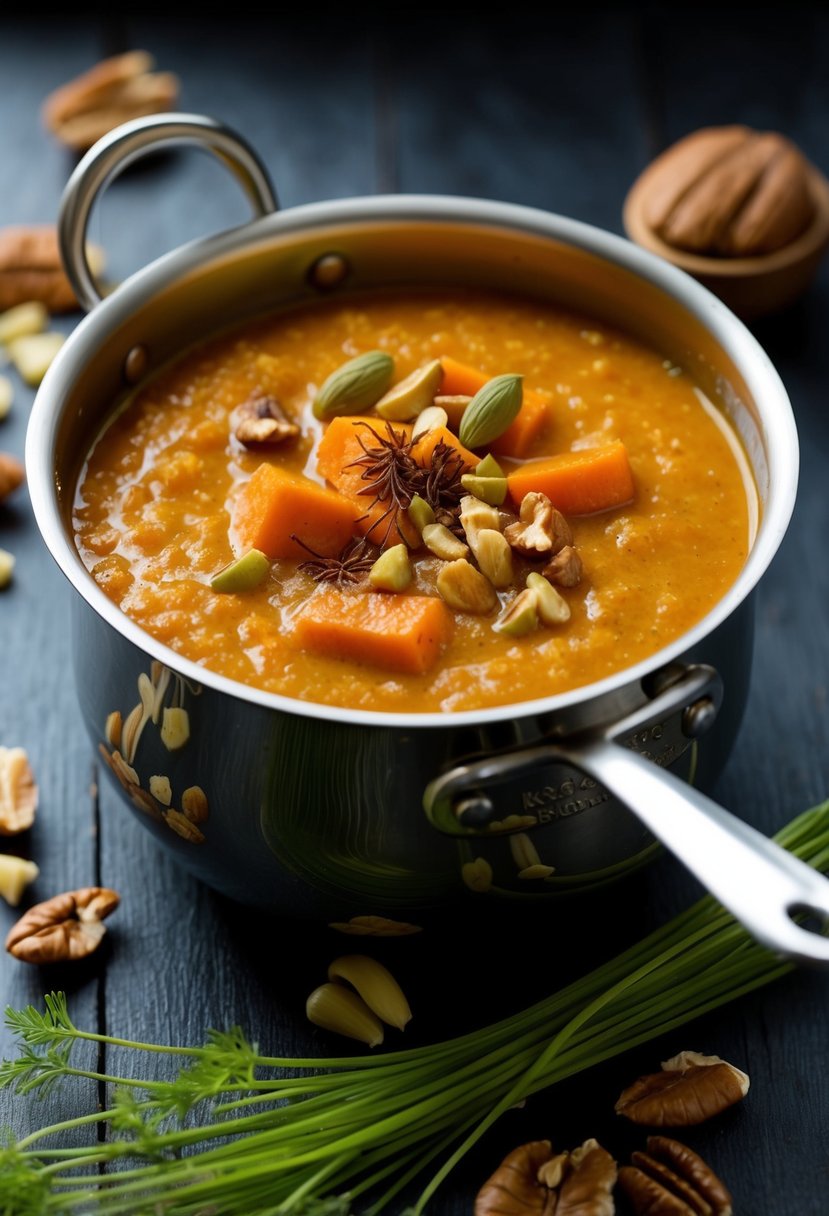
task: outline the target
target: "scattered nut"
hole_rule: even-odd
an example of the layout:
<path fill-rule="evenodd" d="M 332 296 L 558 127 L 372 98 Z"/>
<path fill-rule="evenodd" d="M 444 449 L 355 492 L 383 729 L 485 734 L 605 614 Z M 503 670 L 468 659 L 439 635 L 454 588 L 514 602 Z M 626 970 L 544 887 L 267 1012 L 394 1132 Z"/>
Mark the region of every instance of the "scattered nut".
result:
<path fill-rule="evenodd" d="M 538 615 L 542 622 L 549 627 L 564 623 L 570 619 L 571 613 L 568 603 L 551 584 L 546 578 L 537 573 L 532 572 L 527 575 L 527 588 L 532 590 L 536 595 Z"/>
<path fill-rule="evenodd" d="M 10 931 L 5 942 L 6 950 L 21 961 L 38 964 L 80 959 L 92 953 L 99 945 L 106 931 L 102 921 L 116 909 L 120 901 L 119 895 L 113 890 L 99 887 L 88 887 L 56 896 L 29 909 Z"/>
<path fill-rule="evenodd" d="M 426 524 L 422 531 L 423 543 L 437 556 L 447 561 L 454 561 L 458 559 L 465 558 L 469 551 L 467 545 L 453 535 L 443 523 Z"/>
<path fill-rule="evenodd" d="M 45 329 L 49 319 L 49 314 L 42 302 L 33 300 L 19 304 L 0 314 L 0 344 L 7 344 L 19 337 L 39 333 Z"/>
<path fill-rule="evenodd" d="M 150 792 L 145 791 L 139 785 L 131 785 L 127 787 L 127 791 L 133 804 L 140 810 L 154 819 L 160 822 L 162 819 L 162 812 L 159 804 Z"/>
<path fill-rule="evenodd" d="M 77 151 L 85 151 L 104 135 L 125 121 L 143 116 L 175 109 L 179 93 L 179 79 L 171 73 L 151 72 L 155 60 L 145 51 L 132 51 L 97 63 L 93 68 L 57 89 L 46 98 L 42 110 L 44 124 L 62 143 Z"/>
<path fill-rule="evenodd" d="M 353 916 L 348 922 L 329 922 L 329 928 L 347 935 L 389 937 L 408 936 L 422 932 L 422 926 L 405 922 L 401 922 L 385 917 L 369 915 Z"/>
<path fill-rule="evenodd" d="M 520 506 L 519 520 L 505 528 L 504 533 L 511 546 L 526 557 L 534 558 L 555 554 L 566 545 L 572 544 L 572 534 L 565 518 L 553 505 L 545 494 L 538 492 L 529 492 L 523 499 Z"/>
<path fill-rule="evenodd" d="M 183 814 L 194 824 L 200 824 L 207 820 L 209 813 L 209 807 L 207 798 L 203 790 L 197 786 L 188 787 L 183 793 L 181 800 Z"/>
<path fill-rule="evenodd" d="M 462 880 L 469 889 L 477 893 L 485 893 L 491 889 L 493 881 L 493 873 L 491 865 L 482 856 L 471 861 L 464 863 L 461 870 Z"/>
<path fill-rule="evenodd" d="M 0 835 L 14 835 L 28 829 L 33 823 L 38 803 L 38 788 L 24 749 L 0 747 Z"/>
<path fill-rule="evenodd" d="M 125 790 L 129 791 L 131 786 L 140 786 L 140 781 L 137 772 L 125 760 L 119 751 L 115 750 L 110 754 L 103 744 L 99 744 L 99 752 L 104 760 Z"/>
<path fill-rule="evenodd" d="M 567 544 L 547 562 L 542 571 L 543 576 L 551 583 L 563 587 L 574 587 L 580 582 L 583 575 L 583 565 L 581 559 L 576 550 L 572 545 Z"/>
<path fill-rule="evenodd" d="M 38 877 L 39 870 L 36 864 L 28 860 L 12 855 L 0 854 L 0 895 L 12 907 L 18 906 L 25 888 Z"/>
<path fill-rule="evenodd" d="M 45 333 L 19 337 L 9 343 L 7 348 L 10 356 L 24 382 L 32 387 L 38 387 L 65 341 L 64 335 L 56 332 Z"/>
<path fill-rule="evenodd" d="M 275 396 L 255 394 L 236 408 L 231 416 L 230 425 L 236 439 L 246 447 L 276 446 L 300 434 L 299 426 L 288 420 Z"/>
<path fill-rule="evenodd" d="M 23 464 L 10 454 L 0 452 L 0 503 L 23 483 L 25 479 L 25 472 Z"/>
<path fill-rule="evenodd" d="M 327 982 L 313 991 L 306 1002 L 306 1015 L 311 1022 L 327 1030 L 364 1042 L 371 1048 L 383 1043 L 384 1031 L 379 1020 L 357 993 L 339 984 Z"/>
<path fill-rule="evenodd" d="M 478 615 L 487 615 L 497 607 L 498 601 L 494 588 L 486 577 L 463 558 L 443 565 L 438 574 L 436 582 L 437 590 L 444 600 L 455 610 Z"/>
<path fill-rule="evenodd" d="M 706 1056 L 696 1052 L 684 1051 L 661 1065 L 663 1072 L 641 1077 L 622 1093 L 615 1106 L 615 1111 L 636 1123 L 653 1126 L 687 1126 L 701 1123 L 741 1100 L 748 1091 L 750 1082 L 746 1074 L 716 1056 Z"/>
<path fill-rule="evenodd" d="M 183 813 L 175 809 L 167 809 L 163 813 L 164 822 L 178 835 L 189 843 L 198 844 L 204 843 L 206 838 L 199 828 Z"/>
<path fill-rule="evenodd" d="M 474 553 L 481 571 L 489 580 L 495 588 L 502 589 L 512 585 L 514 577 L 511 547 L 505 537 L 500 531 L 485 528 L 477 532 Z"/>
<path fill-rule="evenodd" d="M 678 1216 L 732 1216 L 732 1196 L 707 1163 L 697 1154 L 680 1142 L 660 1136 L 651 1136 L 647 1142 L 647 1152 L 633 1152 L 632 1166 L 624 1167 L 619 1171 L 619 1184 L 632 1203 L 637 1216 L 655 1212 L 676 1212 Z"/>
<path fill-rule="evenodd" d="M 513 637 L 520 637 L 525 636 L 537 629 L 539 622 L 538 605 L 538 597 L 535 591 L 529 587 L 519 593 L 504 610 L 492 626 L 494 631 Z"/>
<path fill-rule="evenodd" d="M 496 508 L 471 495 L 466 495 L 461 500 L 460 521 L 473 554 L 477 555 L 477 538 L 481 531 L 488 530 L 501 531 L 501 516 Z"/>
<path fill-rule="evenodd" d="M 4 420 L 10 412 L 13 401 L 13 386 L 11 381 L 6 376 L 0 375 L 0 421 Z"/>
<path fill-rule="evenodd" d="M 412 430 L 412 441 L 414 442 L 430 431 L 448 425 L 448 416 L 446 410 L 435 404 L 424 409 L 420 412 L 414 422 Z"/>
<path fill-rule="evenodd" d="M 172 792 L 170 780 L 167 776 L 150 776 L 149 785 L 150 792 L 156 800 L 165 806 L 169 807 L 172 801 Z"/>
<path fill-rule="evenodd" d="M 10 585 L 13 577 L 16 560 L 14 555 L 3 549 L 0 549 L 0 590 L 3 590 Z"/>
<path fill-rule="evenodd" d="M 532 1142 L 517 1149 L 508 1155 L 477 1195 L 473 1216 L 572 1216 L 613 1216 L 615 1209 L 612 1193 L 617 1177 L 616 1161 L 593 1139 L 587 1139 L 582 1146 L 569 1153 L 553 1155 L 550 1141 Z"/>
<path fill-rule="evenodd" d="M 364 955 L 349 955 L 337 959 L 328 967 L 328 980 L 333 981 L 341 980 L 351 985 L 372 1012 L 384 1022 L 402 1031 L 411 1019 L 411 1010 L 402 989 L 388 970 L 376 960 Z"/>
<path fill-rule="evenodd" d="M 167 749 L 172 751 L 180 749 L 186 744 L 190 737 L 189 714 L 185 709 L 176 707 L 165 707 L 162 714 L 162 724 L 160 733 L 162 741 Z"/>
<path fill-rule="evenodd" d="M 368 575 L 369 582 L 375 589 L 393 592 L 402 592 L 409 586 L 414 575 L 409 557 L 409 550 L 405 544 L 401 543 L 385 550 L 370 568 Z"/>
<path fill-rule="evenodd" d="M 77 307 L 77 300 L 62 266 L 55 226 L 17 226 L 0 229 L 0 309 L 5 311 L 20 305 L 41 304 L 51 313 L 71 311 Z M 103 253 L 98 247 L 89 246 L 90 262 L 94 262 L 99 269 L 103 269 Z M 6 342 L 33 332 L 32 327 L 24 325 L 23 330 L 4 337 L 1 341 Z"/>

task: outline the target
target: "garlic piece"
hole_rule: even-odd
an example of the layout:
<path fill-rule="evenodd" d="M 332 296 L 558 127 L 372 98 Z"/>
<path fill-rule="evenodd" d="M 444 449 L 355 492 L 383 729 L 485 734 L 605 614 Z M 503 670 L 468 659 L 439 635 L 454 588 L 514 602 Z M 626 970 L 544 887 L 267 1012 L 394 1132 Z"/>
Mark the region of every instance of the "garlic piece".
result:
<path fill-rule="evenodd" d="M 18 337 L 8 344 L 9 354 L 23 380 L 32 387 L 38 387 L 65 341 L 64 335 L 53 332 Z"/>
<path fill-rule="evenodd" d="M 383 965 L 374 959 L 364 955 L 348 955 L 337 959 L 328 967 L 328 979 L 332 981 L 341 980 L 351 985 L 373 1013 L 386 1023 L 402 1031 L 411 1019 L 412 1014 L 407 1000 L 397 981 Z"/>
<path fill-rule="evenodd" d="M 320 986 L 311 993 L 306 1002 L 306 1015 L 311 1022 L 325 1029 L 365 1043 L 371 1048 L 382 1044 L 384 1036 L 383 1028 L 378 1018 L 355 992 L 339 984 L 329 982 Z"/>

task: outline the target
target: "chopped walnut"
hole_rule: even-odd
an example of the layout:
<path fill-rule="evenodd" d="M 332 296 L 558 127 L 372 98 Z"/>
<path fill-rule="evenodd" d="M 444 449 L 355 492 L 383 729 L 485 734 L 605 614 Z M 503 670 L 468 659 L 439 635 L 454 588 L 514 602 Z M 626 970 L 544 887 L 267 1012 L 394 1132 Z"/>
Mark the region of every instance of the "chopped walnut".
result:
<path fill-rule="evenodd" d="M 557 553 L 572 542 L 572 534 L 566 519 L 553 505 L 545 494 L 538 492 L 530 492 L 521 501 L 518 521 L 507 526 L 503 532 L 512 547 L 527 558 L 538 558 Z"/>
<path fill-rule="evenodd" d="M 120 898 L 114 890 L 97 887 L 90 887 L 62 894 L 30 908 L 9 932 L 5 945 L 8 952 L 22 961 L 38 964 L 81 959 L 92 953 L 99 945 L 106 931 L 102 922 L 119 904 Z"/>
<path fill-rule="evenodd" d="M 684 1051 L 662 1064 L 662 1072 L 641 1077 L 624 1091 L 616 1103 L 615 1111 L 636 1123 L 653 1126 L 687 1126 L 701 1123 L 741 1100 L 749 1090 L 749 1077 L 737 1068 L 715 1056 L 705 1056 L 696 1052 Z"/>
<path fill-rule="evenodd" d="M 25 478 L 24 466 L 13 456 L 4 452 L 0 452 L 0 502 L 8 496 L 22 484 Z"/>
<path fill-rule="evenodd" d="M 286 417 L 278 401 L 272 395 L 254 394 L 234 410 L 231 420 L 231 425 L 236 439 L 246 447 L 267 446 L 275 446 L 300 434 L 300 428 Z"/>
<path fill-rule="evenodd" d="M 542 572 L 545 578 L 552 584 L 567 588 L 576 586 L 580 582 L 583 575 L 583 564 L 575 548 L 571 545 L 567 544 L 547 562 Z"/>
<path fill-rule="evenodd" d="M 515 1150 L 507 1156 L 476 1197 L 474 1216 L 613 1216 L 615 1209 L 612 1194 L 617 1175 L 616 1162 L 593 1138 L 570 1153 L 553 1154 L 549 1141 L 531 1142 Z"/>
<path fill-rule="evenodd" d="M 0 747 L 0 835 L 13 835 L 28 829 L 33 823 L 38 803 L 38 789 L 25 751 L 21 748 L 10 748 Z"/>
<path fill-rule="evenodd" d="M 681 1216 L 732 1216 L 732 1197 L 719 1178 L 702 1158 L 682 1143 L 665 1137 L 655 1136 L 647 1138 L 647 1152 L 633 1152 L 631 1165 L 619 1170 L 619 1185 L 630 1201 L 636 1216 L 648 1216 L 656 1212 Z"/>

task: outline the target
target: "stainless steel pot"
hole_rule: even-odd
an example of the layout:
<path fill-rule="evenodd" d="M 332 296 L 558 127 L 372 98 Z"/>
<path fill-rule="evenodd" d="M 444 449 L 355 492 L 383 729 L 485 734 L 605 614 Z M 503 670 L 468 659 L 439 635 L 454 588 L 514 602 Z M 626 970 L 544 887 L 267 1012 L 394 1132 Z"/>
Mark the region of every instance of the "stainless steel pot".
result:
<path fill-rule="evenodd" d="M 168 114 L 127 124 L 100 142 L 81 162 L 65 193 L 60 225 L 65 265 L 82 302 L 90 310 L 47 374 L 33 410 L 27 445 L 29 488 L 43 538 L 72 585 L 75 671 L 84 721 L 109 760 L 104 731 L 109 712 L 144 704 L 130 722 L 145 721 L 137 746 L 121 742 L 131 764 L 113 763 L 127 802 L 191 872 L 235 898 L 290 912 L 340 920 L 373 915 L 419 922 L 457 897 L 537 906 L 562 893 L 590 890 L 633 870 L 663 841 L 768 945 L 795 958 L 829 963 L 829 941 L 798 926 L 792 916 L 809 908 L 823 921 L 829 913 L 829 884 L 703 796 L 732 747 L 744 706 L 752 648 L 752 591 L 779 546 L 794 504 L 798 461 L 796 433 L 786 393 L 762 349 L 737 319 L 692 279 L 614 235 L 545 212 L 499 203 L 430 196 L 373 197 L 303 206 L 279 214 L 265 169 L 242 139 L 205 117 Z M 362 291 L 395 284 L 461 284 L 499 288 L 562 303 L 641 336 L 691 372 L 741 435 L 762 500 L 762 517 L 752 552 L 737 582 L 702 622 L 645 662 L 568 694 L 478 712 L 394 714 L 328 708 L 243 687 L 185 660 L 144 633 L 106 598 L 77 558 L 70 521 L 76 479 L 90 443 L 118 399 L 184 348 L 229 324 L 323 294 Z M 128 162 L 163 145 L 185 143 L 205 146 L 230 165 L 260 216 L 243 227 L 184 246 L 136 274 L 101 303 L 83 252 L 88 216 L 96 194 Z M 193 830 L 145 797 L 150 776 L 168 774 L 175 794 L 197 785 L 207 794 L 210 816 Z M 171 750 L 173 721 L 188 723 L 189 739 Z"/>

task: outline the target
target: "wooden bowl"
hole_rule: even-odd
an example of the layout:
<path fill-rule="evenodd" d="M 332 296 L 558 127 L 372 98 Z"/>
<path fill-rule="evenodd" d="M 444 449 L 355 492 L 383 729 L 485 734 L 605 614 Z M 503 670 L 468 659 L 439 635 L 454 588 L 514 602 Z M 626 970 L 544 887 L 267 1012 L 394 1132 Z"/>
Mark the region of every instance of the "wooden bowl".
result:
<path fill-rule="evenodd" d="M 626 232 L 632 240 L 690 274 L 719 297 L 737 315 L 747 320 L 780 311 L 795 301 L 808 286 L 829 243 L 829 181 L 813 166 L 809 166 L 809 178 L 815 205 L 815 216 L 808 228 L 796 239 L 773 253 L 750 257 L 710 257 L 686 252 L 667 244 L 646 223 L 644 216 L 655 161 L 637 179 L 627 195 L 623 210 L 623 221 Z"/>

